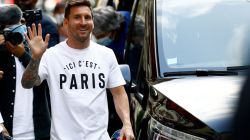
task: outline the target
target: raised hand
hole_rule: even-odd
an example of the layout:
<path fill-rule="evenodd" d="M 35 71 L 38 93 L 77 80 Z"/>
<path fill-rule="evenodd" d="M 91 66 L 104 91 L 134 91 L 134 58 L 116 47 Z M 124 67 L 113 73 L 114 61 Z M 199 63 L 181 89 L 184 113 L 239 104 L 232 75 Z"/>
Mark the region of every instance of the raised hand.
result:
<path fill-rule="evenodd" d="M 42 35 L 42 28 L 41 24 L 38 24 L 38 30 L 37 32 L 36 25 L 34 24 L 32 24 L 32 28 L 28 27 L 28 31 L 29 37 L 26 35 L 25 35 L 27 40 L 32 53 L 32 59 L 37 60 L 41 58 L 43 54 L 46 50 L 48 46 L 49 37 L 50 35 L 48 34 L 46 35 L 45 40 L 43 40 Z"/>

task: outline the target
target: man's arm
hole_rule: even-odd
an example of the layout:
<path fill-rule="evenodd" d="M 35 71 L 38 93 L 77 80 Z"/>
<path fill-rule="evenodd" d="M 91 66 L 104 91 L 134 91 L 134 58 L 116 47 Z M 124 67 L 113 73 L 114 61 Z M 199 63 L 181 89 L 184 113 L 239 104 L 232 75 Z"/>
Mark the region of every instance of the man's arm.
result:
<path fill-rule="evenodd" d="M 29 38 L 26 34 L 26 39 L 29 45 L 32 54 L 30 62 L 26 68 L 26 69 L 23 74 L 23 76 L 21 82 L 23 87 L 26 88 L 31 88 L 36 85 L 39 85 L 41 82 L 40 78 L 38 75 L 38 70 L 41 58 L 43 54 L 46 50 L 48 46 L 49 36 L 50 35 L 46 35 L 45 40 L 43 40 L 42 35 L 42 29 L 41 24 L 38 24 L 38 32 L 37 32 L 35 24 L 32 24 L 32 30 L 30 27 L 28 28 Z"/>
<path fill-rule="evenodd" d="M 38 70 L 40 62 L 40 59 L 38 60 L 31 59 L 30 62 L 26 68 L 26 69 L 23 74 L 21 82 L 23 87 L 26 88 L 32 88 L 34 86 L 40 85 L 41 81 L 39 76 L 38 75 Z"/>
<path fill-rule="evenodd" d="M 129 104 L 127 94 L 123 86 L 119 86 L 111 89 L 110 90 L 112 94 L 115 106 L 116 111 L 120 118 L 123 124 L 123 126 L 121 132 L 121 137 L 124 136 L 126 137 L 126 140 L 134 140 L 134 136 L 132 128 L 130 119 L 130 115 Z"/>

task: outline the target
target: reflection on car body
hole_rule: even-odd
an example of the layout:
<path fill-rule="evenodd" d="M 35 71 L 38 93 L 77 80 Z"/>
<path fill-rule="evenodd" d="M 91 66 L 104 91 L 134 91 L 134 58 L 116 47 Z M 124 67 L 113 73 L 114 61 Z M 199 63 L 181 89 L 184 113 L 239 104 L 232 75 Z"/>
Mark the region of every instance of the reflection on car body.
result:
<path fill-rule="evenodd" d="M 246 53 L 250 51 L 250 40 L 246 38 L 250 35 L 250 16 L 246 13 L 250 13 L 250 3 L 243 0 L 233 0 L 229 1 L 225 0 L 205 0 L 201 1 L 193 0 L 136 0 L 133 8 L 130 35 L 128 39 L 126 51 L 127 62 L 136 74 L 132 79 L 132 85 L 136 90 L 130 90 L 131 118 L 136 137 L 139 140 L 207 140 L 231 140 L 231 124 L 239 97 L 239 92 L 245 79 L 245 72 L 249 67 L 246 62 Z M 145 26 L 140 57 L 133 57 L 133 47 L 135 47 L 132 34 L 136 27 L 133 26 L 137 17 L 142 17 Z M 135 58 L 140 59 L 138 64 L 131 63 Z"/>

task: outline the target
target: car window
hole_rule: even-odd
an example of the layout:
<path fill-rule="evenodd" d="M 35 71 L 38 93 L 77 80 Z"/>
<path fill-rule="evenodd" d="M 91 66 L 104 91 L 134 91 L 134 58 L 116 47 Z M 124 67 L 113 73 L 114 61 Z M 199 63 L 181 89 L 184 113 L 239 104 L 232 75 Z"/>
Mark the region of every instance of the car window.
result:
<path fill-rule="evenodd" d="M 245 0 L 204 0 L 200 1 L 194 0 L 157 0 L 157 38 L 159 56 L 163 59 L 159 59 L 160 63 L 161 73 L 162 77 L 164 72 L 171 72 L 192 70 L 196 70 L 200 68 L 209 69 L 226 69 L 227 67 L 242 66 L 246 65 L 247 54 L 250 50 L 250 40 L 248 36 L 250 35 L 250 17 L 248 13 L 250 13 L 250 3 Z"/>
<path fill-rule="evenodd" d="M 136 78 L 139 66 L 139 62 L 141 54 L 142 49 L 144 45 L 144 41 L 145 15 L 145 11 L 143 10 L 145 6 L 145 4 L 144 0 L 140 0 L 138 4 L 138 7 L 135 7 L 135 4 L 134 5 L 133 10 L 136 10 L 132 12 L 132 18 L 130 27 L 129 38 L 127 42 L 127 47 L 126 51 L 128 52 L 127 55 L 127 61 L 126 61 L 130 67 L 132 79 L 134 82 Z M 139 1 L 135 1 L 135 3 L 138 2 Z"/>

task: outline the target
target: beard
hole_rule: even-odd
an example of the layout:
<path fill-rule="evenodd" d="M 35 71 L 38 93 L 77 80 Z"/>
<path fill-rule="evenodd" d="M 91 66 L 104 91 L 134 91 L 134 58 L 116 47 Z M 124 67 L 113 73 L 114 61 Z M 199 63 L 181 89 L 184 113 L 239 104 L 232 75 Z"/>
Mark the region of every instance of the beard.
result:
<path fill-rule="evenodd" d="M 80 35 L 79 33 L 75 32 L 69 32 L 68 30 L 68 36 L 69 38 L 73 38 L 75 41 L 83 43 L 90 40 L 90 36 L 91 32 L 90 31 L 84 34 L 85 35 Z"/>
<path fill-rule="evenodd" d="M 73 40 L 76 40 L 78 42 L 85 43 L 85 42 L 90 40 L 90 34 L 87 34 L 89 35 L 82 37 L 84 36 L 75 35 L 77 34 L 72 34 L 71 37 L 75 39 Z"/>
<path fill-rule="evenodd" d="M 74 40 L 80 43 L 85 43 L 89 41 L 90 41 L 91 32 L 93 31 L 93 24 L 89 23 L 88 24 L 83 26 L 83 25 L 76 24 L 72 24 L 69 22 L 65 22 L 68 24 L 66 24 L 68 36 L 68 39 Z"/>

